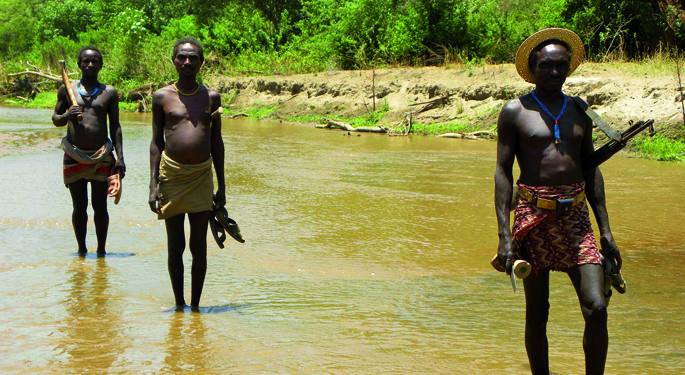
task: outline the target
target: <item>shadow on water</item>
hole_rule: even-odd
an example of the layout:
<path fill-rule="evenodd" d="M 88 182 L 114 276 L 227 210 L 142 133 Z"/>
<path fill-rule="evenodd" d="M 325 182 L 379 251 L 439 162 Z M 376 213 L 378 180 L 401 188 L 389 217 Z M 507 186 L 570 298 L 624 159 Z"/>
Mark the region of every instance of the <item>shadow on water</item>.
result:
<path fill-rule="evenodd" d="M 114 258 L 124 258 L 131 257 L 135 255 L 135 253 L 129 252 L 109 252 L 104 256 L 100 256 L 96 254 L 98 253 L 92 252 L 87 253 L 85 257 L 81 256 L 78 252 L 76 252 L 71 255 L 77 256 L 81 258 L 91 259 Z"/>
<path fill-rule="evenodd" d="M 248 307 L 248 305 L 244 304 L 243 305 L 227 304 L 228 305 L 208 306 L 200 307 L 198 314 L 218 314 L 232 312 L 239 312 L 244 309 Z M 191 313 L 191 307 L 186 305 L 182 311 L 178 311 L 175 306 L 162 311 L 165 313 L 174 313 L 176 312 Z"/>

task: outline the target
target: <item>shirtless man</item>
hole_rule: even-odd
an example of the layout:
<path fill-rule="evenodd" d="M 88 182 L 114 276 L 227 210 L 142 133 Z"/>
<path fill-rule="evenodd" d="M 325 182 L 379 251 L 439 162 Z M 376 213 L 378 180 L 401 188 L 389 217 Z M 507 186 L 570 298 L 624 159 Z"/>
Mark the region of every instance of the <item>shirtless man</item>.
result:
<path fill-rule="evenodd" d="M 204 60 L 203 49 L 199 42 L 193 38 L 184 38 L 177 41 L 173 49 L 172 60 L 178 74 L 178 81 L 155 92 L 152 101 L 152 139 L 150 147 L 150 189 L 149 204 L 152 211 L 158 214 L 158 219 L 165 219 L 168 245 L 168 267 L 177 310 L 182 311 L 185 305 L 183 282 L 184 267 L 182 257 L 185 248 L 184 217 L 187 212 L 190 225 L 189 245 L 192 256 L 192 275 L 191 310 L 198 311 L 207 267 L 206 244 L 208 222 L 212 215 L 213 197 L 212 164 L 216 173 L 218 187 L 213 201 L 219 207 L 225 206 L 224 145 L 221 136 L 221 118 L 212 114 L 221 106 L 219 94 L 198 83 L 197 76 Z"/>
<path fill-rule="evenodd" d="M 87 186 L 89 181 L 91 186 L 91 200 L 93 208 L 97 239 L 97 256 L 106 255 L 106 243 L 109 220 L 107 205 L 108 185 L 107 180 L 109 176 L 118 173 L 122 179 L 126 170 L 123 155 L 122 131 L 119 120 L 118 96 L 116 90 L 111 86 L 98 82 L 98 74 L 103 65 L 102 55 L 98 49 L 92 46 L 86 46 L 81 49 L 78 55 L 78 65 L 82 73 L 81 80 L 72 84 L 78 104 L 71 107 L 65 86 L 60 87 L 52 121 L 54 125 L 60 127 L 68 124 L 67 135 L 62 141 L 62 146 L 65 152 L 63 164 L 64 181 L 70 192 L 73 204 L 72 223 L 78 246 L 78 253 L 81 257 L 86 255 L 87 210 L 88 202 Z M 108 136 L 107 120 L 109 119 L 109 132 L 114 142 L 113 146 Z M 116 162 L 112 154 L 112 149 L 116 150 Z"/>
<path fill-rule="evenodd" d="M 599 227 L 603 252 L 614 255 L 620 268 L 621 259 L 609 226 L 602 175 L 598 169 L 581 170 L 582 161 L 593 152 L 591 123 L 577 104 L 561 90 L 567 76 L 577 67 L 584 57 L 584 49 L 579 37 L 573 32 L 563 29 L 545 29 L 529 37 L 519 48 L 516 59 L 518 73 L 527 81 L 536 85 L 534 91 L 506 104 L 499 115 L 497 161 L 495 179 L 495 201 L 499 232 L 498 256 L 502 265 L 511 273 L 512 261 L 517 258 L 528 260 L 533 267 L 533 273 L 524 280 L 526 300 L 526 315 L 525 342 L 532 374 L 549 374 L 546 328 L 549 308 L 549 270 L 566 271 L 575 288 L 585 322 L 583 345 L 587 374 L 603 374 L 608 344 L 607 321 L 607 303 L 604 293 L 604 275 L 596 242 L 592 230 L 585 198 L 592 209 Z M 521 172 L 517 183 L 519 191 L 517 201 L 512 203 L 512 167 L 516 158 Z M 510 210 L 515 207 L 513 230 L 510 230 Z"/>

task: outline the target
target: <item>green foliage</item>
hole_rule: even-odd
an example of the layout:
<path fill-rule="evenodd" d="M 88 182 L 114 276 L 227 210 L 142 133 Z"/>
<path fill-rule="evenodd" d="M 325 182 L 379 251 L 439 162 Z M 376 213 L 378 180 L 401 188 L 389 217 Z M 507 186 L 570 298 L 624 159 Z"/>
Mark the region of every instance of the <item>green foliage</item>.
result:
<path fill-rule="evenodd" d="M 0 13 L 0 40 L 3 40 L 0 44 L 0 56 L 5 56 L 9 57 L 18 55 L 31 48 L 35 41 L 35 35 L 36 25 L 34 18 L 41 1 L 33 0 L 0 0 L 0 9 L 4 9 Z"/>
<path fill-rule="evenodd" d="M 378 124 L 385 116 L 389 110 L 389 105 L 387 101 L 383 101 L 380 107 L 374 111 L 370 111 L 363 115 L 348 120 L 350 124 L 354 127 L 367 126 L 374 126 Z"/>
<path fill-rule="evenodd" d="M 289 116 L 285 119 L 290 122 L 309 123 L 322 123 L 326 120 L 326 116 L 314 114 L 309 114 L 307 115 L 300 115 Z"/>
<path fill-rule="evenodd" d="M 574 30 L 581 36 L 588 47 L 589 54 L 593 57 L 604 59 L 612 55 L 625 58 L 631 58 L 640 57 L 658 50 L 665 45 L 677 46 L 681 49 L 685 47 L 685 26 L 683 22 L 685 18 L 682 1 L 678 7 L 674 1 L 662 0 L 568 0 L 562 15 Z"/>
<path fill-rule="evenodd" d="M 56 91 L 50 92 L 41 92 L 37 93 L 33 99 L 29 101 L 25 101 L 17 102 L 16 104 L 29 108 L 54 108 L 57 102 L 57 98 Z"/>
<path fill-rule="evenodd" d="M 448 123 L 434 123 L 430 124 L 416 123 L 412 124 L 412 133 L 417 134 L 436 135 L 448 133 L 465 133 L 474 131 L 478 130 L 476 126 L 462 123 L 454 122 Z"/>
<path fill-rule="evenodd" d="M 666 161 L 683 160 L 685 157 L 685 143 L 681 140 L 667 138 L 667 137 L 661 134 L 657 134 L 652 137 L 643 137 L 637 140 L 635 147 L 636 151 L 645 157 Z"/>
<path fill-rule="evenodd" d="M 224 8 L 220 16 L 216 18 L 212 24 L 205 30 L 204 39 L 206 46 L 224 55 L 233 55 L 245 51 L 268 51 L 274 49 L 279 36 L 275 25 L 264 17 L 258 10 L 244 7 L 234 3 Z"/>
<path fill-rule="evenodd" d="M 39 32 L 39 39 L 42 41 L 47 41 L 58 36 L 62 36 L 74 39 L 81 32 L 86 30 L 94 20 L 96 10 L 93 3 L 81 0 L 63 0 L 46 2 L 45 6 L 41 9 L 37 16 L 36 28 Z"/>
<path fill-rule="evenodd" d="M 225 110 L 224 114 L 231 115 L 241 113 L 247 114 L 249 118 L 259 119 L 263 119 L 268 117 L 272 115 L 278 108 L 274 105 L 259 105 L 254 107 L 243 109 L 239 112 L 229 109 Z"/>
<path fill-rule="evenodd" d="M 637 57 L 665 46 L 685 48 L 685 11 L 681 2 L 670 0 L 449 0 L 223 0 L 214 1 L 180 0 L 172 2 L 157 0 L 0 0 L 0 36 L 4 42 L 0 47 L 6 73 L 23 69 L 25 60 L 55 72 L 56 60 L 67 58 L 73 71 L 76 51 L 85 44 L 94 44 L 103 51 L 105 63 L 101 79 L 118 87 L 132 88 L 147 83 L 163 83 L 175 78 L 176 73 L 169 59 L 174 40 L 184 36 L 196 36 L 206 47 L 206 70 L 216 73 L 293 73 L 340 69 L 369 68 L 391 64 L 442 64 L 450 62 L 477 64 L 484 62 L 510 62 L 520 42 L 534 31 L 551 26 L 569 27 L 577 31 L 588 45 L 591 58 L 602 59 L 608 56 Z"/>

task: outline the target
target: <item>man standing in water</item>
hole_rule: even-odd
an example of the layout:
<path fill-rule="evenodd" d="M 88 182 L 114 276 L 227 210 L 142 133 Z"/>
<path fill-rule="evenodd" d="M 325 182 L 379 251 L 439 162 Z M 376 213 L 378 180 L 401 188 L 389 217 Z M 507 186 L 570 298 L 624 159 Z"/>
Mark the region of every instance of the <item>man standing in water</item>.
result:
<path fill-rule="evenodd" d="M 592 230 L 585 198 L 592 208 L 600 231 L 603 251 L 615 257 L 620 269 L 621 259 L 609 226 L 602 175 L 598 168 L 583 170 L 581 164 L 593 151 L 591 122 L 574 100 L 562 93 L 562 87 L 568 75 L 573 72 L 584 58 L 584 49 L 580 38 L 570 30 L 552 28 L 537 32 L 523 42 L 516 53 L 516 64 L 519 74 L 528 82 L 535 84 L 535 90 L 506 104 L 500 114 L 498 122 L 498 143 L 495 179 L 495 201 L 499 233 L 498 258 L 509 274 L 514 258 L 525 259 L 531 263 L 534 272 L 524 280 L 526 300 L 526 323 L 525 342 L 532 374 L 549 374 L 548 349 L 546 330 L 549 307 L 549 270 L 566 271 L 576 290 L 585 322 L 583 343 L 587 374 L 603 374 L 608 346 L 607 319 L 607 303 L 604 293 L 604 275 L 596 242 Z M 516 158 L 521 172 L 517 183 L 519 191 L 517 202 L 512 202 L 512 167 Z M 509 219 L 511 205 L 515 205 L 514 223 L 511 231 Z"/>
<path fill-rule="evenodd" d="M 97 255 L 103 257 L 106 253 L 106 243 L 109 220 L 107 208 L 108 177 L 118 173 L 122 179 L 126 171 L 123 155 L 122 131 L 119 120 L 118 96 L 116 90 L 111 86 L 98 82 L 98 74 L 103 65 L 102 55 L 98 49 L 92 46 L 85 46 L 78 52 L 78 65 L 82 73 L 81 80 L 72 85 L 78 105 L 70 105 L 66 89 L 63 85 L 58 91 L 58 98 L 52 118 L 53 124 L 57 126 L 69 125 L 66 137 L 61 141 L 64 152 L 63 168 L 64 182 L 70 192 L 73 205 L 72 222 L 78 246 L 78 254 L 84 257 L 87 253 L 86 241 L 88 196 L 87 185 L 90 180 L 91 195 L 98 246 Z M 107 122 L 109 118 L 109 133 L 114 141 L 114 146 L 108 136 Z M 116 150 L 116 162 L 113 156 L 113 149 Z"/>
<path fill-rule="evenodd" d="M 197 76 L 204 60 L 203 48 L 195 38 L 184 38 L 177 41 L 173 49 L 172 60 L 178 74 L 178 81 L 155 92 L 152 101 L 152 139 L 150 147 L 150 189 L 149 204 L 152 211 L 158 214 L 158 218 L 165 220 L 168 245 L 168 269 L 171 280 L 177 310 L 182 311 L 186 304 L 184 297 L 184 269 L 182 257 L 185 248 L 184 217 L 187 212 L 190 225 L 189 245 L 192 256 L 192 278 L 191 309 L 198 312 L 207 266 L 207 229 L 213 206 L 213 188 L 212 164 L 216 172 L 218 187 L 214 200 L 217 207 L 225 206 L 224 145 L 221 136 L 221 117 L 213 115 L 221 105 L 219 94 L 198 83 Z"/>

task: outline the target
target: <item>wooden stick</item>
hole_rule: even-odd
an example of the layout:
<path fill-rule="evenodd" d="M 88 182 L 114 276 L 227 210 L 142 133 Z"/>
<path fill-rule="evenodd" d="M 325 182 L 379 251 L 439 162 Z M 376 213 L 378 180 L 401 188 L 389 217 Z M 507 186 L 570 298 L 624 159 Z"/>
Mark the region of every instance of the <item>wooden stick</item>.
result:
<path fill-rule="evenodd" d="M 65 62 L 64 60 L 60 60 L 59 62 L 61 70 L 62 80 L 64 84 L 67 91 L 70 102 L 72 106 L 74 106 L 78 105 L 77 102 L 74 92 L 67 72 Z"/>
<path fill-rule="evenodd" d="M 376 111 L 376 107 L 375 98 L 376 97 L 375 90 L 375 69 L 372 69 L 372 91 L 373 105 L 373 109 L 374 113 Z"/>

